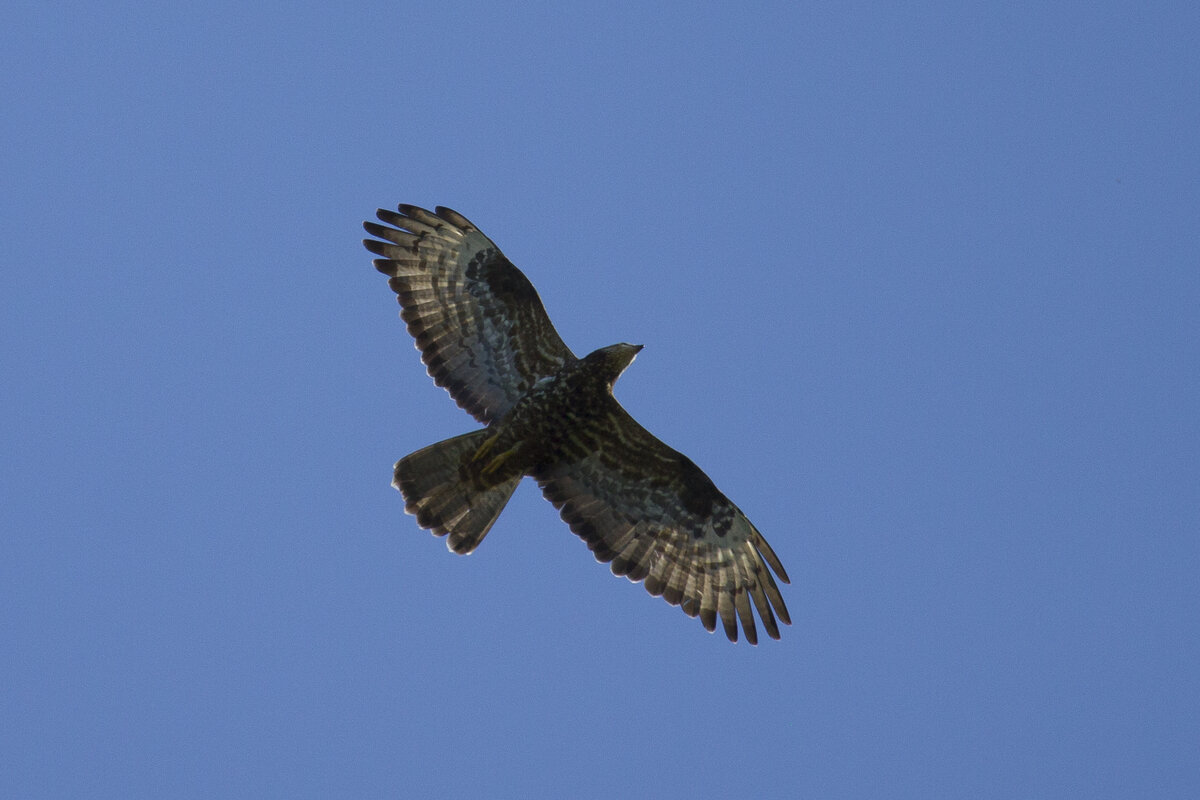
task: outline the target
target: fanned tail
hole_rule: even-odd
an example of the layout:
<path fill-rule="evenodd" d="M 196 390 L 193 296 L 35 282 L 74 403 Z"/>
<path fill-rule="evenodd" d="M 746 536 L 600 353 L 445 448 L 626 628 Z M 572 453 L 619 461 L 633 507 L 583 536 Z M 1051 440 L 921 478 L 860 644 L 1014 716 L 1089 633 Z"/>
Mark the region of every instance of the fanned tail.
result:
<path fill-rule="evenodd" d="M 393 485 L 404 495 L 407 512 L 416 516 L 418 524 L 438 536 L 449 535 L 447 547 L 460 555 L 471 553 L 482 541 L 507 503 L 520 480 L 520 475 L 489 488 L 480 488 L 462 475 L 461 466 L 480 448 L 488 433 L 487 428 L 439 442 L 410 454 L 395 464 Z"/>

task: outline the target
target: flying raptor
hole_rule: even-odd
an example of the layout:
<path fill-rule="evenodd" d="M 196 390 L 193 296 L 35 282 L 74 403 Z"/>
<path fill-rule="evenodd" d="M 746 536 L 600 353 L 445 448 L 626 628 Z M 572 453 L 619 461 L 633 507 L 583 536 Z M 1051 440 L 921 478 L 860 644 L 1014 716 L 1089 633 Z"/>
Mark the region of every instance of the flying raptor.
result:
<path fill-rule="evenodd" d="M 790 582 L 779 559 L 757 529 L 690 459 L 661 442 L 633 419 L 612 395 L 613 384 L 642 346 L 616 343 L 578 359 L 557 334 L 533 285 L 474 224 L 453 210 L 400 205 L 397 212 L 378 210 L 379 223 L 365 221 L 366 249 L 379 256 L 373 265 L 389 277 L 404 319 L 431 377 L 485 427 L 423 448 L 394 464 L 394 483 L 420 526 L 447 538 L 450 550 L 466 555 L 480 544 L 524 476 L 531 476 L 574 533 L 584 539 L 598 561 L 610 563 L 612 572 L 638 583 L 714 631 L 719 616 L 728 640 L 737 641 L 739 620 L 747 642 L 758 643 L 754 608 L 769 637 L 779 639 L 778 621 L 791 622 L 772 571 L 784 583 Z"/>

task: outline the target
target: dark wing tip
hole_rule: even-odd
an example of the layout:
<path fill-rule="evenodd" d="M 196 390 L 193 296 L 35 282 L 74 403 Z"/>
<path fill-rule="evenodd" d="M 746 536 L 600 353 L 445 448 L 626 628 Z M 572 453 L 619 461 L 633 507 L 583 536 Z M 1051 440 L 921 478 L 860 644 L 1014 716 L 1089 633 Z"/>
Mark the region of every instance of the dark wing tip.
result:
<path fill-rule="evenodd" d="M 404 203 L 399 203 L 396 210 L 405 217 L 419 221 L 428 222 L 430 221 L 437 222 L 435 214 L 420 206 Z M 385 212 L 382 208 L 379 213 L 386 213 L 393 218 L 396 216 L 396 212 Z"/>
<path fill-rule="evenodd" d="M 755 529 L 755 534 L 753 543 L 755 548 L 769 565 L 779 579 L 786 584 L 790 584 L 790 579 L 780 560 L 777 555 L 763 536 Z"/>
<path fill-rule="evenodd" d="M 466 217 L 450 208 L 443 206 L 437 206 L 434 213 L 440 218 L 463 231 L 479 230 Z"/>
<path fill-rule="evenodd" d="M 389 251 L 396 245 L 374 239 L 363 239 L 362 241 L 365 248 L 374 254 L 390 258 L 391 254 Z"/>
<path fill-rule="evenodd" d="M 407 234 L 393 227 L 386 226 L 370 221 L 363 221 L 363 229 L 376 238 L 390 241 L 394 243 L 401 243 L 412 238 L 412 234 Z"/>

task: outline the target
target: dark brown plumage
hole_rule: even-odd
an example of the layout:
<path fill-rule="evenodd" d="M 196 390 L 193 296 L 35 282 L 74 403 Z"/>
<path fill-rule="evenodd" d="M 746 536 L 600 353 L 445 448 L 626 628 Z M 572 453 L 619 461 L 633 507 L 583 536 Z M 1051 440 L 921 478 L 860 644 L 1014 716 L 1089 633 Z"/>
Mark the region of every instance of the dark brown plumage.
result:
<path fill-rule="evenodd" d="M 770 637 L 779 638 L 778 620 L 791 623 L 772 571 L 786 584 L 788 577 L 780 561 L 760 533 L 695 464 L 641 427 L 613 398 L 612 385 L 642 347 L 619 343 L 576 359 L 554 329 L 532 284 L 473 224 L 452 210 L 400 205 L 398 213 L 379 209 L 378 218 L 389 225 L 365 222 L 367 249 L 382 257 L 374 262 L 397 294 L 405 321 L 435 382 L 486 427 L 421 449 L 396 463 L 393 481 L 420 525 L 447 539 L 449 548 L 458 553 L 472 553 L 490 529 L 522 477 L 532 476 L 569 526 L 614 573 L 639 582 L 714 631 L 719 616 L 728 639 L 736 642 L 739 622 L 748 642 L 758 642 L 753 607 Z"/>

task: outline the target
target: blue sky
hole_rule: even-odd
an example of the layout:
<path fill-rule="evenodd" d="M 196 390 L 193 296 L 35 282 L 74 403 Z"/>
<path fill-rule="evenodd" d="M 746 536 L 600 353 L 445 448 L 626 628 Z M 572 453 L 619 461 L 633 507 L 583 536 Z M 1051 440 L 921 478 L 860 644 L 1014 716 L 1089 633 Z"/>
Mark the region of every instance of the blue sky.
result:
<path fill-rule="evenodd" d="M 1200 323 L 1200 11 L 1184 3 L 320 4 L 286 10 L 225 5 L 8 3 L 0 13 L 0 234 L 3 238 L 0 557 L 0 795 L 8 797 L 1161 797 L 1200 796 Z M 479 225 L 534 282 L 563 338 L 578 354 L 621 340 L 647 345 L 615 393 L 643 425 L 696 461 L 765 533 L 792 576 L 783 641 L 733 645 L 598 564 L 527 481 L 476 554 L 458 558 L 416 525 L 389 484 L 392 463 L 407 452 L 475 426 L 424 373 L 389 290 L 360 244 L 362 220 L 399 202 L 455 207 Z"/>

